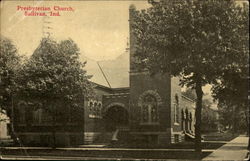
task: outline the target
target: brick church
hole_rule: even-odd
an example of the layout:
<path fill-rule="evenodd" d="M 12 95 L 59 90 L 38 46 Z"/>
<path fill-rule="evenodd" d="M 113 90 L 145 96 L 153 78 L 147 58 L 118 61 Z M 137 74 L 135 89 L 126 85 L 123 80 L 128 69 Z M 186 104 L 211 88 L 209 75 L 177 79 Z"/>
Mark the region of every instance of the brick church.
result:
<path fill-rule="evenodd" d="M 186 97 L 181 94 L 181 88 L 179 85 L 179 79 L 168 74 L 159 74 L 151 77 L 147 71 L 138 71 L 135 66 L 134 57 L 135 50 L 134 43 L 134 37 L 131 31 L 132 27 L 130 23 L 130 46 L 128 51 L 130 64 L 129 69 L 129 87 L 116 88 L 112 88 L 96 84 L 95 90 L 97 94 L 96 99 L 85 101 L 85 143 L 101 142 L 105 142 L 122 139 L 127 140 L 131 139 L 144 141 L 150 143 L 161 143 L 166 144 L 180 142 L 184 140 L 185 135 L 193 136 L 194 128 L 194 111 L 195 105 L 194 100 Z M 134 6 L 130 6 L 129 13 L 129 22 L 133 21 Z"/>
<path fill-rule="evenodd" d="M 185 136 L 193 137 L 195 120 L 194 117 L 195 104 L 193 100 L 182 95 L 178 77 L 171 77 L 169 73 L 152 76 L 146 71 L 141 72 L 136 69 L 134 60 L 135 48 L 135 42 L 134 37 L 131 31 L 133 26 L 129 25 L 130 32 L 129 49 L 126 51 L 129 56 L 129 68 L 127 72 L 128 76 L 128 83 L 127 87 L 120 87 L 112 88 L 101 84 L 95 83 L 95 87 L 96 97 L 88 100 L 84 98 L 84 111 L 79 118 L 72 118 L 70 123 L 65 123 L 59 122 L 56 131 L 56 141 L 58 145 L 88 144 L 105 143 L 122 140 L 141 141 L 148 143 L 163 144 L 168 144 L 180 142 L 184 140 Z M 49 145 L 51 141 L 51 134 L 48 130 L 50 126 L 50 122 L 51 118 L 38 108 L 27 116 L 24 110 L 20 110 L 14 125 L 17 135 L 21 140 L 23 144 L 35 143 L 41 145 Z M 133 21 L 133 14 L 135 10 L 135 6 L 130 6 L 129 13 L 129 22 Z M 28 120 L 25 116 L 31 117 Z M 18 107 L 17 108 L 16 113 L 18 113 Z M 74 119 L 79 121 L 74 122 Z M 118 75 L 114 77 L 120 77 Z M 32 123 L 32 117 L 34 118 Z"/>

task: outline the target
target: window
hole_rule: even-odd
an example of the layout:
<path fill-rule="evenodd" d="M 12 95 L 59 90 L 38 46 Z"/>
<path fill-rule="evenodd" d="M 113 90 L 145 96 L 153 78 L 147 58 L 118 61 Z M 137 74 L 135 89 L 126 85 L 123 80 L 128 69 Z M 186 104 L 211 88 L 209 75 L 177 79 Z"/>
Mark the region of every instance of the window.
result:
<path fill-rule="evenodd" d="M 185 130 L 185 113 L 183 109 L 181 111 L 181 129 L 184 130 Z"/>
<path fill-rule="evenodd" d="M 11 124 L 9 123 L 7 123 L 7 135 L 10 136 L 12 131 Z"/>
<path fill-rule="evenodd" d="M 93 102 L 91 100 L 89 103 L 89 118 L 93 118 L 93 110 L 94 106 L 93 108 Z"/>
<path fill-rule="evenodd" d="M 174 108 L 174 121 L 175 123 L 179 123 L 179 99 L 177 94 L 175 95 Z"/>
<path fill-rule="evenodd" d="M 25 123 L 26 122 L 25 119 L 25 108 L 20 108 L 19 111 L 19 122 L 21 123 Z"/>
<path fill-rule="evenodd" d="M 24 124 L 25 122 L 26 124 L 26 118 L 25 114 L 26 104 L 22 102 L 20 103 L 19 104 L 17 110 L 16 116 L 17 118 L 18 123 Z"/>
<path fill-rule="evenodd" d="M 188 131 L 189 129 L 189 113 L 187 108 L 186 107 L 185 114 L 185 130 Z"/>
<path fill-rule="evenodd" d="M 94 108 L 93 113 L 94 117 L 96 117 L 98 113 L 98 111 L 97 102 L 94 102 Z"/>
<path fill-rule="evenodd" d="M 89 107 L 89 118 L 101 118 L 102 104 L 103 103 L 91 100 L 88 105 Z"/>
<path fill-rule="evenodd" d="M 53 121 L 52 117 L 48 111 L 42 110 L 41 116 L 42 114 L 42 121 L 41 119 L 42 123 L 51 123 Z"/>
<path fill-rule="evenodd" d="M 102 113 L 102 105 L 100 101 L 98 104 L 98 115 L 101 119 Z"/>
<path fill-rule="evenodd" d="M 142 110 L 141 108 L 142 112 L 142 123 L 154 123 L 158 122 L 158 115 L 157 102 L 155 97 L 151 95 L 146 95 L 145 97 L 144 95 L 142 106 Z"/>
<path fill-rule="evenodd" d="M 192 113 L 190 111 L 189 118 L 189 130 L 192 130 Z"/>
<path fill-rule="evenodd" d="M 43 110 L 40 108 L 34 111 L 33 112 L 33 122 L 37 124 L 40 124 L 42 121 L 42 114 Z"/>

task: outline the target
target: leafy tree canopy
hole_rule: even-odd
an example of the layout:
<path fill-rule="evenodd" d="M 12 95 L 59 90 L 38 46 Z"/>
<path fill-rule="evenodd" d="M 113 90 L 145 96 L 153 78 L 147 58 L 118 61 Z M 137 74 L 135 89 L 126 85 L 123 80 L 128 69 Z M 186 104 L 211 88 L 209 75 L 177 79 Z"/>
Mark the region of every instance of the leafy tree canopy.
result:
<path fill-rule="evenodd" d="M 196 103 L 196 110 L 195 115 L 196 119 L 195 130 L 196 146 L 196 150 L 201 155 L 201 120 L 202 98 L 203 94 L 202 87 L 207 84 L 212 84 L 216 85 L 221 82 L 226 72 L 235 73 L 240 71 L 241 67 L 245 65 L 247 61 L 249 51 L 248 20 L 249 20 L 248 13 L 249 13 L 247 4 L 242 7 L 236 4 L 234 0 L 208 0 L 204 1 L 196 0 L 187 0 L 173 1 L 169 0 L 163 1 L 156 2 L 150 1 L 153 6 L 145 10 L 137 11 L 132 7 L 130 8 L 133 15 L 132 24 L 132 31 L 135 37 L 136 45 L 137 65 L 143 69 L 147 69 L 152 73 L 162 72 L 164 73 L 168 72 L 172 75 L 181 77 L 181 84 L 195 89 L 197 98 Z"/>
<path fill-rule="evenodd" d="M 39 47 L 35 51 L 27 63 L 20 69 L 17 81 L 18 81 L 18 97 L 29 102 L 35 102 L 45 104 L 44 108 L 48 108 L 50 111 L 52 107 L 46 105 L 53 104 L 57 102 L 63 102 L 63 105 L 56 108 L 69 106 L 76 107 L 83 107 L 84 97 L 88 97 L 92 95 L 92 87 L 88 79 L 91 77 L 85 73 L 84 67 L 86 63 L 81 63 L 78 58 L 80 53 L 79 49 L 75 43 L 71 40 L 64 40 L 59 43 L 47 38 L 43 38 Z"/>
<path fill-rule="evenodd" d="M 240 65 L 247 60 L 248 54 L 248 11 L 247 7 L 238 7 L 234 1 L 222 0 L 210 0 L 206 1 L 192 0 L 184 0 L 182 1 L 161 1 L 158 3 L 153 3 L 153 7 L 146 10 L 136 11 L 136 15 L 133 26 L 137 41 L 137 55 L 139 59 L 144 61 L 139 61 L 139 65 L 146 67 L 152 72 L 158 72 L 159 70 L 163 72 L 170 72 L 174 75 L 181 75 L 183 79 L 181 83 L 190 86 L 194 86 L 197 73 L 202 79 L 202 84 L 211 83 L 215 83 L 217 78 L 221 77 L 221 71 L 226 69 L 233 71 L 238 70 Z"/>
<path fill-rule="evenodd" d="M 15 82 L 14 81 L 15 76 L 16 72 L 16 69 L 19 67 L 21 58 L 18 54 L 16 48 L 10 40 L 6 38 L 1 36 L 0 39 L 0 112 L 6 112 L 7 110 L 8 117 L 10 113 L 11 99 L 14 89 Z"/>

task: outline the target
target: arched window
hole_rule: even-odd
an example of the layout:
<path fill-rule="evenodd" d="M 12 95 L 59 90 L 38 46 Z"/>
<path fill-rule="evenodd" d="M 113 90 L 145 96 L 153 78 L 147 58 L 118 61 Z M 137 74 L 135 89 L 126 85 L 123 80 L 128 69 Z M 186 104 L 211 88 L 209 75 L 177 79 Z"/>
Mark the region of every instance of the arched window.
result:
<path fill-rule="evenodd" d="M 144 96 L 142 102 L 143 100 L 141 108 L 142 114 L 142 123 L 154 123 L 158 122 L 158 111 L 157 102 L 156 98 L 152 95 L 148 94 L 149 95 Z"/>
<path fill-rule="evenodd" d="M 43 109 L 41 113 L 42 117 L 41 115 L 42 119 L 42 123 L 51 123 L 53 120 L 51 114 L 47 111 Z"/>
<path fill-rule="evenodd" d="M 96 100 L 94 103 L 94 107 L 93 114 L 95 117 L 98 115 L 98 108 Z"/>
<path fill-rule="evenodd" d="M 190 111 L 189 118 L 189 130 L 193 131 L 192 130 L 192 113 Z"/>
<path fill-rule="evenodd" d="M 185 130 L 188 131 L 189 129 L 189 113 L 187 107 L 185 111 L 185 117 L 186 115 L 185 119 L 186 117 L 185 122 Z"/>
<path fill-rule="evenodd" d="M 185 114 L 183 108 L 181 111 L 181 126 L 182 130 L 185 130 Z"/>
<path fill-rule="evenodd" d="M 93 108 L 93 102 L 91 100 L 89 103 L 89 111 L 92 112 Z"/>
<path fill-rule="evenodd" d="M 93 110 L 94 106 L 93 108 L 94 105 L 92 101 L 90 101 L 89 104 L 89 117 L 92 118 L 93 118 Z"/>
<path fill-rule="evenodd" d="M 33 121 L 35 124 L 39 124 L 42 123 L 42 115 L 43 109 L 41 108 L 39 108 L 34 111 L 33 112 Z"/>
<path fill-rule="evenodd" d="M 102 103 L 100 101 L 98 104 L 98 116 L 101 117 L 102 115 Z"/>
<path fill-rule="evenodd" d="M 26 103 L 22 102 L 18 104 L 17 113 L 16 117 L 19 119 L 17 119 L 18 123 L 22 123 L 21 124 L 26 122 L 25 110 L 27 105 Z"/>
<path fill-rule="evenodd" d="M 174 108 L 174 121 L 175 123 L 179 123 L 179 99 L 177 94 L 175 95 Z"/>

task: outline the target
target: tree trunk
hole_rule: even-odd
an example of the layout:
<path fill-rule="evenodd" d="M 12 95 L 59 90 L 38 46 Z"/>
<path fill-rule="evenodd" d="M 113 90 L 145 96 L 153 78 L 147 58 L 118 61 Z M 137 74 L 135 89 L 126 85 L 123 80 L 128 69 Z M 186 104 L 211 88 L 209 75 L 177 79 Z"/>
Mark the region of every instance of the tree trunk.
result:
<path fill-rule="evenodd" d="M 249 124 L 249 120 L 248 111 L 245 111 L 244 114 L 245 114 L 246 122 L 247 132 L 246 130 L 247 136 L 249 136 L 249 128 L 250 128 Z"/>
<path fill-rule="evenodd" d="M 11 101 L 11 113 L 9 119 L 11 128 L 10 126 L 10 128 L 11 132 L 10 130 L 10 135 L 13 140 L 15 144 L 19 144 L 19 142 L 17 136 L 15 134 L 15 128 L 14 130 L 15 124 L 14 126 L 15 122 L 14 116 L 15 118 L 14 109 L 14 105 L 13 101 L 14 103 L 14 99 L 12 94 Z M 7 110 L 6 113 L 7 117 L 8 115 L 7 114 Z"/>
<path fill-rule="evenodd" d="M 248 149 L 250 152 L 250 109 L 248 107 L 248 139 L 249 137 L 248 142 Z"/>
<path fill-rule="evenodd" d="M 236 133 L 236 109 L 234 105 L 233 107 L 233 128 L 232 131 L 234 137 Z"/>
<path fill-rule="evenodd" d="M 199 158 L 200 157 L 201 157 L 202 148 L 201 145 L 201 120 L 202 104 L 202 100 L 203 94 L 202 87 L 201 78 L 197 78 L 196 82 L 196 86 L 195 88 L 197 97 L 196 104 L 195 116 L 196 120 L 195 127 L 195 150 L 197 153 Z"/>
<path fill-rule="evenodd" d="M 56 147 L 56 136 L 55 135 L 56 131 L 55 127 L 56 129 L 56 114 L 55 109 L 52 113 L 52 137 L 53 141 L 52 148 L 55 149 Z"/>

